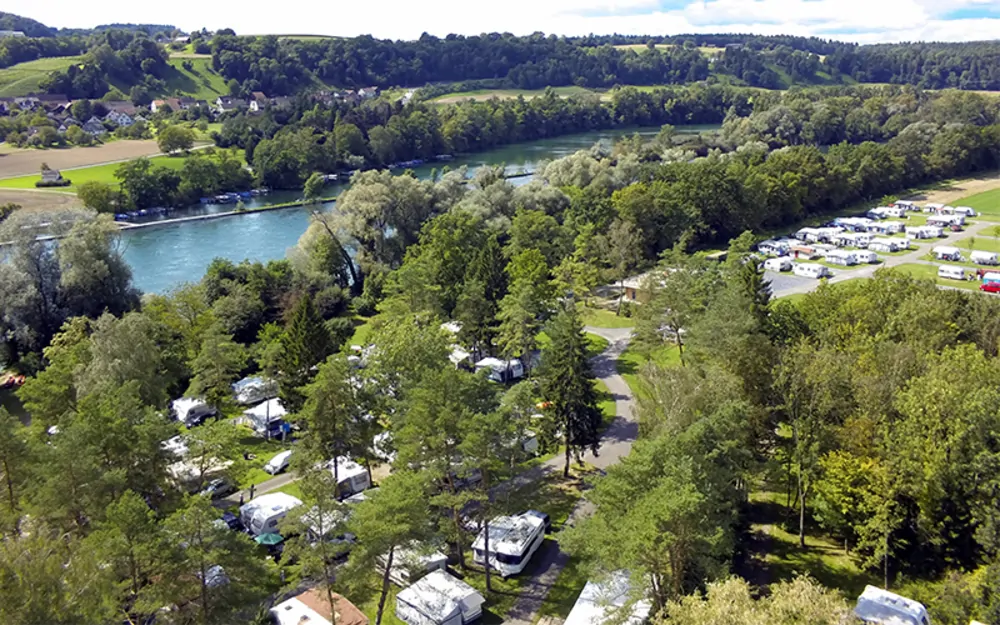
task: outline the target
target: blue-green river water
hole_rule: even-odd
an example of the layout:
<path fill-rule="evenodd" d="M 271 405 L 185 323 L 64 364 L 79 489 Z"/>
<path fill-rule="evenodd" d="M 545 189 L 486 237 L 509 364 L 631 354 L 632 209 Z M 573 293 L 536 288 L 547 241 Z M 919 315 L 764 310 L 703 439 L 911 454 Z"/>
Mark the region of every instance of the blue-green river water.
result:
<path fill-rule="evenodd" d="M 244 259 L 264 262 L 285 257 L 287 250 L 295 244 L 308 225 L 310 212 L 304 208 L 290 208 L 209 220 L 188 222 L 122 232 L 126 259 L 132 268 L 136 285 L 145 292 L 162 293 L 186 282 L 198 282 L 213 258 L 222 257 L 238 262 Z M 660 128 L 650 128 L 597 131 L 513 145 L 486 152 L 461 156 L 447 164 L 454 168 L 468 166 L 470 173 L 479 167 L 505 164 L 510 173 L 520 170 L 534 171 L 541 162 L 562 157 L 587 148 L 599 141 L 609 143 L 622 136 L 637 133 L 646 136 L 655 135 Z M 170 217 L 222 210 L 232 210 L 232 205 L 215 207 L 199 207 L 173 213 Z M 271 203 L 296 199 L 297 193 L 273 194 L 261 199 Z M 714 129 L 719 126 L 680 126 L 677 132 L 698 132 Z M 416 168 L 417 175 L 422 178 L 430 177 L 433 165 Z M 512 179 L 513 184 L 524 184 L 530 181 L 530 177 Z M 346 187 L 328 187 L 331 196 Z M 326 210 L 334 210 L 335 204 L 329 203 Z"/>

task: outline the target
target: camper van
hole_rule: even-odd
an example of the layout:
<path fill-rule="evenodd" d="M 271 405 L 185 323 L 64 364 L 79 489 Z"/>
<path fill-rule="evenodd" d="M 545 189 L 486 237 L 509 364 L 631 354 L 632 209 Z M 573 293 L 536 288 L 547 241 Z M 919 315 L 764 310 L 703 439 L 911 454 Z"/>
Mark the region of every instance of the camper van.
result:
<path fill-rule="evenodd" d="M 506 362 L 496 358 L 489 357 L 481 360 L 475 363 L 475 371 L 487 370 L 489 379 L 495 382 L 502 383 L 509 382 L 523 378 L 525 374 L 525 370 L 523 365 L 519 359 L 512 359 Z"/>
<path fill-rule="evenodd" d="M 771 258 L 764 261 L 763 265 L 765 270 L 780 272 L 791 271 L 793 263 L 791 259 L 786 256 L 775 258 Z"/>
<path fill-rule="evenodd" d="M 287 450 L 279 453 L 273 457 L 264 465 L 263 470 L 271 475 L 275 475 L 285 470 L 289 466 L 290 458 L 292 454 L 292 450 Z"/>
<path fill-rule="evenodd" d="M 389 572 L 390 580 L 400 586 L 405 586 L 414 582 L 431 572 L 439 570 L 445 570 L 447 566 L 447 556 L 427 546 L 416 543 L 412 543 L 404 547 L 400 547 L 394 550 L 393 557 L 393 562 Z M 376 558 L 381 576 L 385 569 L 387 558 L 383 555 Z"/>
<path fill-rule="evenodd" d="M 961 253 L 959 249 L 951 246 L 937 246 L 932 249 L 932 253 L 935 259 L 939 260 L 954 261 L 961 261 Z"/>
<path fill-rule="evenodd" d="M 818 279 L 831 276 L 832 272 L 827 267 L 818 264 L 804 263 L 800 263 L 795 265 L 793 270 L 795 275 L 805 277 Z"/>
<path fill-rule="evenodd" d="M 278 387 L 277 383 L 259 376 L 245 377 L 232 385 L 236 403 L 242 405 L 250 405 L 259 403 L 277 396 L 278 392 Z"/>
<path fill-rule="evenodd" d="M 874 586 L 868 585 L 858 599 L 854 612 L 856 616 L 865 622 L 882 625 L 930 625 L 928 613 L 924 605 L 916 601 Z"/>
<path fill-rule="evenodd" d="M 977 251 L 971 251 L 970 259 L 973 263 L 981 265 L 998 265 L 998 254 L 993 252 L 983 251 Z"/>
<path fill-rule="evenodd" d="M 283 418 L 287 413 L 280 399 L 274 398 L 263 402 L 243 412 L 244 422 L 251 427 L 258 436 L 270 437 L 280 435 L 284 423 Z"/>
<path fill-rule="evenodd" d="M 399 592 L 397 596 L 396 615 L 400 620 L 409 625 L 466 625 L 480 618 L 485 598 L 469 584 L 452 576 L 443 570 L 435 570 L 420 579 L 415 583 Z"/>
<path fill-rule="evenodd" d="M 337 495 L 341 498 L 345 498 L 365 490 L 371 487 L 371 480 L 367 469 L 359 464 L 347 458 L 340 457 L 327 463 L 332 475 L 336 466 L 337 488 Z"/>
<path fill-rule="evenodd" d="M 966 280 L 966 271 L 963 267 L 943 265 L 939 267 L 937 275 L 941 278 L 956 280 Z"/>
<path fill-rule="evenodd" d="M 489 566 L 497 571 L 505 578 L 521 573 L 544 540 L 545 532 L 545 521 L 538 515 L 525 513 L 518 515 L 493 518 L 489 523 Z M 472 546 L 475 563 L 486 566 L 486 528 L 483 529 Z"/>
<path fill-rule="evenodd" d="M 286 517 L 291 510 L 302 505 L 302 501 L 297 498 L 282 492 L 274 492 L 259 496 L 240 507 L 240 520 L 249 533 L 255 536 L 268 533 L 277 533 L 279 522 Z"/>
<path fill-rule="evenodd" d="M 201 424 L 208 418 L 217 415 L 217 410 L 206 403 L 203 399 L 185 397 L 173 401 L 171 405 L 171 415 L 186 427 L 190 428 Z"/>

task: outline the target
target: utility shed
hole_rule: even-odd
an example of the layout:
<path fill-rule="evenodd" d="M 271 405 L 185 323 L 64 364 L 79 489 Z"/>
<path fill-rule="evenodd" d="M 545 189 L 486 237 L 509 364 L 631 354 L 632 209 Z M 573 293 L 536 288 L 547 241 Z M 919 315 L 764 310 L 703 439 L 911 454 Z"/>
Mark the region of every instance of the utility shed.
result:
<path fill-rule="evenodd" d="M 399 592 L 397 596 L 396 616 L 409 625 L 464 625 L 480 618 L 485 598 L 470 585 L 450 575 L 443 570 L 436 570 L 423 577 L 415 583 Z"/>
<path fill-rule="evenodd" d="M 613 623 L 615 625 L 639 625 L 647 619 L 651 610 L 651 603 L 647 600 L 636 600 L 631 594 L 631 585 L 627 573 L 620 571 L 613 574 L 607 581 L 600 583 L 588 581 L 566 619 L 564 625 L 601 625 Z"/>

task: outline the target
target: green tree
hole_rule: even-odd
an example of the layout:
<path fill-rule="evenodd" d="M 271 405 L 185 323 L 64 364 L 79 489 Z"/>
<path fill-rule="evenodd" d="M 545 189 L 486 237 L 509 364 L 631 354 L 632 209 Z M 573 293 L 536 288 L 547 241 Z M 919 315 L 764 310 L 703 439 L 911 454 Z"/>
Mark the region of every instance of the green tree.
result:
<path fill-rule="evenodd" d="M 370 418 L 365 415 L 346 355 L 336 353 L 320 364 L 315 378 L 304 390 L 306 399 L 300 416 L 308 427 L 303 443 L 310 462 L 323 462 L 349 456 L 375 434 L 367 422 Z M 339 463 L 333 463 L 334 484 L 339 483 Z"/>
<path fill-rule="evenodd" d="M 192 148 L 195 138 L 195 134 L 193 130 L 177 124 L 161 129 L 157 136 L 157 143 L 160 151 L 166 154 L 170 154 L 182 151 L 187 152 Z"/>
<path fill-rule="evenodd" d="M 608 260 L 620 285 L 618 303 L 616 314 L 621 315 L 621 304 L 624 297 L 624 281 L 642 259 L 641 252 L 641 242 L 638 234 L 632 222 L 616 219 L 611 225 L 608 235 Z"/>
<path fill-rule="evenodd" d="M 98 181 L 88 181 L 81 184 L 77 187 L 77 195 L 86 207 L 96 210 L 99 213 L 113 213 L 118 212 L 120 204 L 120 193 L 110 184 Z"/>
<path fill-rule="evenodd" d="M 424 475 L 414 472 L 402 471 L 394 473 L 382 481 L 379 490 L 356 507 L 351 517 L 349 526 L 358 537 L 359 543 L 351 553 L 349 566 L 358 578 L 363 578 L 373 569 L 380 571 L 382 575 L 375 625 L 381 625 L 386 600 L 390 586 L 390 575 L 398 549 L 430 536 L 430 528 L 426 522 L 430 517 L 428 502 L 429 487 Z"/>
<path fill-rule="evenodd" d="M 223 414 L 233 405 L 232 384 L 248 361 L 245 347 L 233 341 L 232 337 L 222 332 L 217 326 L 213 326 L 203 335 L 201 347 L 196 358 L 191 363 L 191 370 L 193 374 L 188 391 L 189 395 L 204 398 L 207 403 Z"/>
<path fill-rule="evenodd" d="M 577 315 L 575 306 L 568 305 L 545 327 L 551 344 L 542 350 L 542 361 L 539 373 L 541 396 L 552 405 L 548 411 L 562 433 L 565 447 L 564 476 L 569 477 L 571 457 L 575 452 L 579 457 L 585 449 L 590 449 L 596 453 L 599 443 L 599 430 L 602 418 L 594 385 L 595 379 L 589 363 L 586 338 L 583 333 L 583 327 Z"/>
<path fill-rule="evenodd" d="M 30 464 L 29 449 L 25 439 L 25 432 L 23 426 L 4 408 L 0 406 L 0 469 L 3 481 L 3 496 L 6 512 L 3 516 L 10 520 L 2 525 L 7 528 L 15 526 L 20 506 L 21 489 L 28 475 Z"/>
<path fill-rule="evenodd" d="M 274 373 L 279 381 L 282 399 L 287 409 L 294 412 L 300 409 L 304 401 L 301 389 L 312 378 L 312 368 L 322 362 L 333 350 L 331 339 L 314 305 L 312 297 L 307 294 L 301 297 L 295 306 L 281 338 L 278 368 Z"/>

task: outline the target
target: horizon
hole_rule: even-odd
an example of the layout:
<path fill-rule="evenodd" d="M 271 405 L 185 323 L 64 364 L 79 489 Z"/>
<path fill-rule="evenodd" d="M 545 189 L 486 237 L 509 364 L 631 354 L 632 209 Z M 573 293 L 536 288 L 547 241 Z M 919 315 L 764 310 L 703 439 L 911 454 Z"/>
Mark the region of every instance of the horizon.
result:
<path fill-rule="evenodd" d="M 467 3 L 443 0 L 420 4 L 391 0 L 380 6 L 375 21 L 365 5 L 315 6 L 302 0 L 286 0 L 279 14 L 262 11 L 233 12 L 225 6 L 176 0 L 169 6 L 139 5 L 117 1 L 88 5 L 65 6 L 55 13 L 46 5 L 24 0 L 10 0 L 4 11 L 34 19 L 50 27 L 83 29 L 111 23 L 170 24 L 184 31 L 230 28 L 240 35 L 305 35 L 351 37 L 370 35 L 380 39 L 415 40 L 424 32 L 441 38 L 450 34 L 471 36 L 489 32 L 509 32 L 518 36 L 539 32 L 564 36 L 609 35 L 613 34 L 657 37 L 684 34 L 718 34 L 791 35 L 859 43 L 992 41 L 1000 31 L 1000 4 L 989 0 L 886 0 L 876 3 L 854 0 L 551 0 L 543 4 L 521 0 L 511 0 L 501 5 L 477 5 L 475 14 L 469 12 Z"/>

